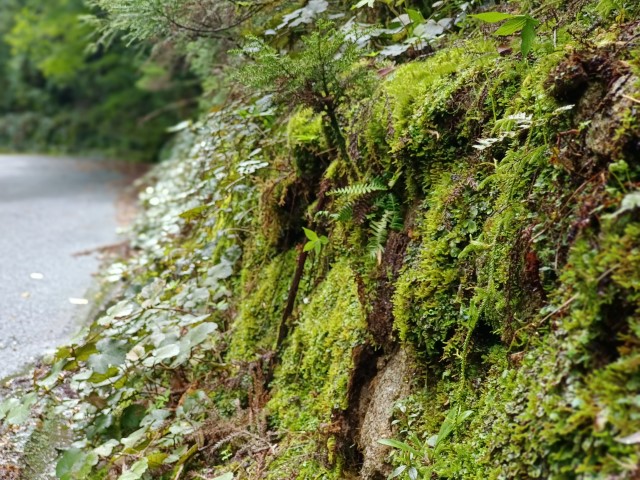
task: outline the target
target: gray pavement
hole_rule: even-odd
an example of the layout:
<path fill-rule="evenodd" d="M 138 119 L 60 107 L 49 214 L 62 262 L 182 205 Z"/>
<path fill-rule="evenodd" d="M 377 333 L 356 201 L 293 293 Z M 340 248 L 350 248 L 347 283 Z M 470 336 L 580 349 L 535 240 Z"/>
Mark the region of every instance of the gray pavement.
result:
<path fill-rule="evenodd" d="M 74 256 L 74 254 L 117 242 L 115 200 L 124 183 L 121 174 L 99 162 L 36 156 L 0 155 L 0 378 L 19 372 L 38 356 L 65 342 L 79 327 L 79 321 L 92 305 L 73 304 L 69 299 L 85 299 L 99 265 L 97 255 Z"/>

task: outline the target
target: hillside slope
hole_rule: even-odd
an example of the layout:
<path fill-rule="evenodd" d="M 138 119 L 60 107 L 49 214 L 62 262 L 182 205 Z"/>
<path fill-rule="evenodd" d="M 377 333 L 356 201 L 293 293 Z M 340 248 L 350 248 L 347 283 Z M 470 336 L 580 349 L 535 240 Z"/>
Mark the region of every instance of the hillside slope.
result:
<path fill-rule="evenodd" d="M 141 196 L 144 212 L 132 232 L 132 256 L 111 266 L 103 279 L 112 299 L 81 342 L 61 350 L 41 387 L 50 390 L 61 378 L 72 392 L 55 410 L 68 415 L 79 439 L 57 465 L 60 478 L 375 479 L 389 478 L 640 478 L 640 90 L 640 24 L 637 7 L 629 5 L 625 13 L 588 2 L 569 2 L 562 11 L 548 1 L 530 14 L 551 28 L 539 30 L 533 49 L 523 60 L 517 35 L 510 48 L 502 48 L 487 26 L 464 38 L 449 37 L 436 52 L 406 63 L 372 70 L 364 59 L 335 69 L 345 91 L 329 109 L 301 98 L 295 108 L 285 108 L 277 97 L 236 97 L 176 134 L 167 160 L 154 169 Z M 306 42 L 331 51 L 331 25 Z M 265 63 L 260 73 L 268 77 L 273 64 Z"/>

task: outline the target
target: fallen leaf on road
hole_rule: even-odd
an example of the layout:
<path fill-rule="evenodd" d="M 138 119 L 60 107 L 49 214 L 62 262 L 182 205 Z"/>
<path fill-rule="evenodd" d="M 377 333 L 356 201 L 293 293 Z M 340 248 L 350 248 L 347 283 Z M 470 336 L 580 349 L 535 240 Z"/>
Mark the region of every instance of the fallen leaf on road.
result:
<path fill-rule="evenodd" d="M 31 273 L 30 276 L 30 278 L 37 280 L 42 280 L 44 277 L 45 276 L 41 273 Z"/>
<path fill-rule="evenodd" d="M 31 296 L 30 292 L 23 292 L 21 295 L 22 298 L 26 299 L 30 297 Z"/>

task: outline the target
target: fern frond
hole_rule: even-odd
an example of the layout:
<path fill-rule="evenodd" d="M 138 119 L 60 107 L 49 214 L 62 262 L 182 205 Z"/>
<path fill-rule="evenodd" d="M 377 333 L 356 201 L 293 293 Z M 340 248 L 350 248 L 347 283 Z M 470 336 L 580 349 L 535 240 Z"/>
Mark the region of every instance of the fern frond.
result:
<path fill-rule="evenodd" d="M 353 203 L 350 202 L 342 206 L 334 216 L 335 219 L 340 222 L 346 222 L 350 220 L 353 216 Z"/>
<path fill-rule="evenodd" d="M 372 234 L 368 245 L 368 249 L 371 255 L 380 261 L 381 255 L 384 250 L 388 235 L 390 221 L 393 216 L 393 211 L 385 210 L 382 216 L 377 220 L 372 222 L 370 228 Z"/>
<path fill-rule="evenodd" d="M 350 185 L 345 187 L 332 190 L 327 193 L 328 196 L 336 196 L 345 198 L 354 199 L 376 191 L 385 191 L 389 188 L 379 179 L 375 179 L 369 182 L 363 182 Z"/>
<path fill-rule="evenodd" d="M 392 230 L 399 231 L 404 228 L 404 220 L 401 214 L 401 206 L 398 200 L 395 195 L 389 193 L 388 198 L 389 198 L 386 210 L 392 213 L 389 225 Z"/>

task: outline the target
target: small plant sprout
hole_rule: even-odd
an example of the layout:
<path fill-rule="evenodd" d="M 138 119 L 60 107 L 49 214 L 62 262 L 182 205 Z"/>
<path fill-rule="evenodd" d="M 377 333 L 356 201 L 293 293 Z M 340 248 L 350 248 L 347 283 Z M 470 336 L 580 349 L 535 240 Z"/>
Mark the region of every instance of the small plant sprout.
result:
<path fill-rule="evenodd" d="M 521 43 L 521 52 L 524 59 L 531 50 L 536 33 L 536 29 L 540 22 L 529 15 L 516 15 L 499 12 L 486 12 L 469 16 L 488 23 L 495 23 L 504 22 L 494 33 L 495 36 L 510 36 L 520 31 Z"/>
<path fill-rule="evenodd" d="M 304 232 L 306 237 L 308 241 L 304 246 L 304 251 L 307 252 L 313 250 L 316 254 L 320 254 L 321 250 L 324 245 L 328 244 L 328 238 L 323 235 L 318 237 L 317 233 L 309 229 L 303 227 Z"/>

